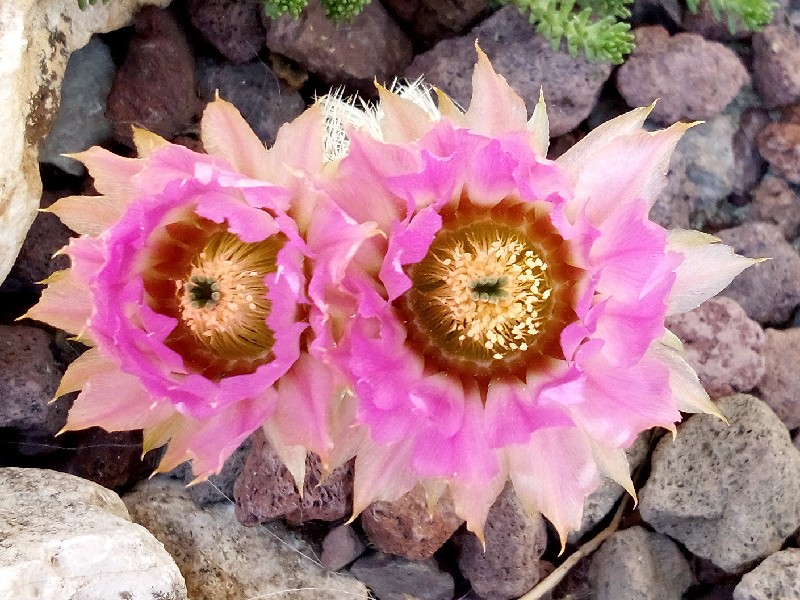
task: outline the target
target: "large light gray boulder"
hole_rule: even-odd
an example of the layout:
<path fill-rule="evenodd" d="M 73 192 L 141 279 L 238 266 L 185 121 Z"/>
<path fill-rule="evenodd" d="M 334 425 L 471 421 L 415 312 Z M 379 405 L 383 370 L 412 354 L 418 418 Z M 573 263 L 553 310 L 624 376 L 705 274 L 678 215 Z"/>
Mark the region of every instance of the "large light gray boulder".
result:
<path fill-rule="evenodd" d="M 4 0 L 0 6 L 0 104 L 3 108 L 3 117 L 0 121 L 0 248 L 0 282 L 6 278 L 38 209 L 42 189 L 38 165 L 38 145 L 50 130 L 59 105 L 61 83 L 70 54 L 87 44 L 93 33 L 112 31 L 128 25 L 141 7 L 152 4 L 165 7 L 171 0 L 115 0 L 106 3 L 98 2 L 83 11 L 79 9 L 77 0 Z"/>
<path fill-rule="evenodd" d="M 168 600 L 187 600 L 187 593 L 183 578 L 175 563 L 159 542 L 141 526 L 131 522 L 124 504 L 115 493 L 89 481 L 67 474 L 40 469 L 0 468 L 0 488 L 2 495 L 0 512 L 0 598 L 34 600 L 107 600 L 111 598 L 125 598 L 129 600 L 151 600 L 156 597 Z"/>
<path fill-rule="evenodd" d="M 317 561 L 310 546 L 277 523 L 248 528 L 238 524 L 232 504 L 219 503 L 203 508 L 196 507 L 184 485 L 172 478 L 159 477 L 138 485 L 124 500 L 134 520 L 144 526 L 161 541 L 174 558 L 186 579 L 187 589 L 192 600 L 251 600 L 257 598 L 280 598 L 291 590 L 302 589 L 308 598 L 316 600 L 368 600 L 368 592 L 365 586 L 350 576 L 325 570 Z"/>

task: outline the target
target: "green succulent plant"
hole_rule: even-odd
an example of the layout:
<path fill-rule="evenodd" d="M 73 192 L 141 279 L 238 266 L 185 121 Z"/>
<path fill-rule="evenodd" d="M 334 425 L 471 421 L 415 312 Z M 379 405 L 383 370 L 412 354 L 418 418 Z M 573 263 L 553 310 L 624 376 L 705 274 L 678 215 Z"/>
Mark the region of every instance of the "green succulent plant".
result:
<path fill-rule="evenodd" d="M 350 20 L 361 12 L 369 4 L 371 0 L 320 0 L 323 8 L 328 17 L 337 23 Z M 301 12 L 308 4 L 308 0 L 264 0 L 264 6 L 265 14 L 271 18 L 276 18 L 288 13 L 295 18 L 298 18 Z"/>

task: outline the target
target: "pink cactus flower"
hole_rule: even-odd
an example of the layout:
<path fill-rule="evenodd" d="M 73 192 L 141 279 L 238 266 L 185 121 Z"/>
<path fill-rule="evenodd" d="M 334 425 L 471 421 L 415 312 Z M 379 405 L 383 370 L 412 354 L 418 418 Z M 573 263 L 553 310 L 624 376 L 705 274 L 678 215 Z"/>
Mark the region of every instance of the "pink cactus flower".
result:
<path fill-rule="evenodd" d="M 689 310 L 720 291 L 753 260 L 738 256 L 711 236 L 693 231 L 667 231 L 647 217 L 664 184 L 669 157 L 680 137 L 692 125 L 680 124 L 650 134 L 641 128 L 651 108 L 639 108 L 601 125 L 556 161 L 547 160 L 548 122 L 542 99 L 529 119 L 525 105 L 479 50 L 470 108 L 464 113 L 438 89 L 438 107 L 419 83 L 391 92 L 381 87 L 378 109 L 364 112 L 330 97 L 326 103 L 335 172 L 328 189 L 348 218 L 363 226 L 349 242 L 349 252 L 321 253 L 308 293 L 323 321 L 312 351 L 344 372 L 356 396 L 355 419 L 369 432 L 360 442 L 356 463 L 354 513 L 376 500 L 394 500 L 422 481 L 434 501 L 448 487 L 458 513 L 480 537 L 490 507 L 509 479 L 527 509 L 545 514 L 562 537 L 580 526 L 584 501 L 606 475 L 634 492 L 624 451 L 643 430 L 656 426 L 673 429 L 682 411 L 718 413 L 681 354 L 680 342 L 664 327 L 665 316 Z M 323 237 L 337 227 L 334 219 L 311 234 Z"/>
<path fill-rule="evenodd" d="M 101 196 L 63 198 L 49 209 L 80 235 L 61 251 L 71 258 L 71 268 L 51 276 L 40 302 L 25 315 L 71 332 L 92 347 L 67 369 L 56 396 L 79 390 L 64 431 L 96 426 L 109 430 L 143 429 L 145 451 L 170 442 L 158 469 L 164 472 L 189 459 L 198 480 L 218 471 L 231 453 L 255 429 L 270 420 L 271 437 L 289 462 L 298 445 L 316 452 L 335 466 L 351 457 L 332 446 L 336 433 L 312 403 L 316 398 L 335 396 L 343 384 L 334 371 L 304 357 L 309 308 L 306 296 L 306 262 L 310 251 L 297 224 L 306 227 L 314 209 L 325 213 L 323 196 L 305 181 L 304 173 L 320 171 L 323 164 L 323 123 L 321 109 L 316 106 L 280 131 L 275 146 L 267 151 L 231 104 L 218 100 L 208 106 L 202 119 L 202 141 L 208 154 L 199 154 L 140 130 L 134 133 L 140 158 L 128 160 L 96 147 L 76 156 L 87 165 Z M 315 428 L 285 418 L 286 402 L 320 422 Z M 310 383 L 299 390 L 296 379 L 307 379 Z M 340 394 L 342 403 L 353 402 Z"/>

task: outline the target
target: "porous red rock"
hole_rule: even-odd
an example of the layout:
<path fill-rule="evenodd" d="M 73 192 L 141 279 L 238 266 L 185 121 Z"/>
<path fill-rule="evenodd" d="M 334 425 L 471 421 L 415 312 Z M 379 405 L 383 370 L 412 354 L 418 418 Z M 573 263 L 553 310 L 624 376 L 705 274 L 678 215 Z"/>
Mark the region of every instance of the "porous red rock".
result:
<path fill-rule="evenodd" d="M 797 367 L 800 362 L 800 329 L 795 328 L 784 330 L 766 329 L 765 358 L 765 374 L 759 385 L 760 396 L 763 401 L 768 404 L 789 429 L 800 428 L 800 372 Z"/>
<path fill-rule="evenodd" d="M 442 89 L 464 108 L 468 106 L 472 89 L 471 76 L 476 57 L 474 46 L 476 39 L 492 61 L 493 66 L 525 101 L 530 112 L 535 105 L 542 89 L 547 102 L 551 136 L 558 136 L 574 129 L 588 116 L 595 104 L 601 89 L 611 73 L 611 64 L 602 62 L 590 63 L 583 56 L 571 57 L 568 53 L 552 49 L 549 41 L 538 34 L 525 16 L 512 6 L 505 6 L 464 36 L 441 41 L 430 50 L 417 56 L 405 75 L 411 79 L 424 75 L 426 81 Z"/>
<path fill-rule="evenodd" d="M 449 494 L 443 495 L 430 513 L 426 493 L 422 486 L 418 485 L 395 502 L 374 502 L 361 514 L 361 523 L 372 544 L 379 550 L 414 560 L 420 560 L 428 558 L 445 543 L 465 520 L 455 514 L 452 499 Z"/>
<path fill-rule="evenodd" d="M 752 45 L 753 49 L 753 83 L 767 108 L 776 108 L 800 101 L 800 34 L 790 25 L 777 24 L 768 26 L 753 35 Z"/>
<path fill-rule="evenodd" d="M 750 222 L 734 228 L 723 230 L 717 233 L 722 242 L 733 247 L 737 253 L 756 258 L 769 258 L 769 260 L 751 266 L 736 277 L 733 281 L 721 294 L 734 299 L 742 306 L 749 317 L 762 324 L 781 324 L 788 321 L 800 302 L 800 257 L 794 247 L 785 240 L 783 233 L 777 226 L 766 223 Z"/>
<path fill-rule="evenodd" d="M 485 525 L 485 548 L 474 534 L 466 532 L 459 537 L 459 552 L 458 563 L 461 573 L 469 580 L 472 587 L 485 600 L 508 600 L 519 597 L 531 589 L 540 579 L 539 559 L 547 547 L 547 531 L 541 514 L 530 515 L 522 506 L 512 487 L 507 485 L 490 510 Z"/>
<path fill-rule="evenodd" d="M 643 106 L 658 101 L 650 117 L 659 123 L 668 124 L 681 120 L 703 120 L 716 116 L 730 103 L 748 79 L 747 71 L 735 53 L 720 43 L 707 41 L 697 34 L 683 33 L 672 36 L 661 26 L 649 26 L 635 29 L 636 48 L 625 63 L 618 69 L 616 83 L 619 91 L 629 106 Z"/>
<path fill-rule="evenodd" d="M 765 365 L 764 353 L 765 335 L 760 325 L 748 317 L 743 309 L 732 299 L 725 297 L 716 297 L 707 301 L 699 307 L 686 313 L 668 318 L 667 327 L 680 338 L 684 345 L 686 360 L 696 371 L 703 386 L 713 399 L 739 392 L 745 392 L 754 388 L 764 375 Z"/>
<path fill-rule="evenodd" d="M 195 66 L 193 53 L 177 21 L 168 11 L 146 6 L 138 15 L 135 25 L 135 33 L 130 42 L 125 59 L 118 72 L 107 100 L 106 114 L 111 122 L 114 136 L 119 142 L 132 146 L 132 125 L 146 129 L 170 140 L 190 125 L 199 107 L 196 92 Z"/>
<path fill-rule="evenodd" d="M 52 338 L 44 331 L 27 324 L 0 325 L 0 428 L 9 428 L 28 435 L 53 435 L 63 427 L 66 421 L 66 405 L 61 402 L 50 405 L 62 374 L 50 349 Z"/>
<path fill-rule="evenodd" d="M 414 19 L 413 27 L 416 37 L 429 47 L 442 39 L 462 35 L 478 21 L 481 16 L 487 12 L 488 6 L 486 0 L 421 0 Z"/>
<path fill-rule="evenodd" d="M 358 535 L 350 524 L 345 523 L 336 527 L 329 532 L 322 541 L 322 551 L 320 557 L 320 562 L 325 568 L 336 571 L 341 569 L 355 560 L 363 553 L 366 547 Z"/>
<path fill-rule="evenodd" d="M 767 175 L 753 191 L 751 219 L 773 223 L 779 227 L 787 240 L 791 241 L 796 237 L 800 223 L 800 197 L 788 184 L 783 178 Z"/>
<path fill-rule="evenodd" d="M 282 517 L 291 522 L 298 523 L 313 520 L 334 521 L 349 517 L 352 511 L 353 463 L 349 462 L 333 471 L 321 485 L 321 464 L 319 458 L 309 453 L 306 462 L 306 475 L 302 498 L 298 492 L 293 477 L 269 444 L 261 430 L 257 430 L 252 437 L 252 445 L 243 469 L 234 485 L 235 507 L 237 519 L 243 524 L 249 526 Z"/>
<path fill-rule="evenodd" d="M 255 57 L 265 44 L 265 31 L 261 24 L 260 13 L 264 9 L 260 3 L 246 0 L 188 0 L 186 7 L 189 18 L 192 24 L 202 35 L 211 44 L 229 61 L 236 64 L 245 62 Z"/>
<path fill-rule="evenodd" d="M 267 45 L 270 51 L 284 55 L 323 77 L 328 83 L 352 85 L 370 94 L 374 93 L 374 80 L 389 85 L 394 78 L 401 75 L 412 59 L 412 46 L 410 40 L 379 2 L 372 2 L 357 16 L 350 21 L 335 24 L 327 17 L 318 0 L 312 0 L 297 20 L 287 14 L 271 22 L 267 35 Z"/>
<path fill-rule="evenodd" d="M 779 175 L 796 184 L 800 184 L 800 123 L 786 122 L 776 122 L 768 125 L 758 136 L 758 147 L 761 154 Z"/>

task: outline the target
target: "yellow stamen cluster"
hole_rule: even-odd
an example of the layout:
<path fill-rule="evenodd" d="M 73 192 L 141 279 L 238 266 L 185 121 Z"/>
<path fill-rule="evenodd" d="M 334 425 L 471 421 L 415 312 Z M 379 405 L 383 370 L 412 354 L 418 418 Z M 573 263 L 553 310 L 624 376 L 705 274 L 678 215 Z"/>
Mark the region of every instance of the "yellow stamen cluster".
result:
<path fill-rule="evenodd" d="M 264 276 L 275 270 L 275 258 L 281 244 L 271 239 L 258 243 L 245 243 L 229 232 L 221 232 L 212 236 L 192 262 L 190 270 L 186 278 L 175 281 L 181 317 L 186 325 L 204 345 L 219 355 L 230 359 L 253 356 L 271 348 L 274 338 L 266 323 L 270 308 Z"/>
<path fill-rule="evenodd" d="M 423 261 L 415 265 L 411 275 L 413 284 L 409 305 L 419 325 L 451 352 L 469 358 L 501 360 L 510 354 L 527 351 L 539 332 L 541 323 L 548 313 L 549 300 L 552 293 L 547 272 L 548 266 L 543 260 L 540 251 L 527 240 L 524 234 L 506 225 L 483 221 L 449 232 L 440 232 Z"/>

